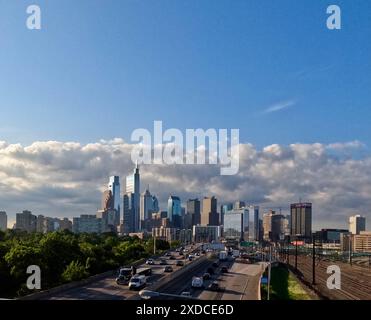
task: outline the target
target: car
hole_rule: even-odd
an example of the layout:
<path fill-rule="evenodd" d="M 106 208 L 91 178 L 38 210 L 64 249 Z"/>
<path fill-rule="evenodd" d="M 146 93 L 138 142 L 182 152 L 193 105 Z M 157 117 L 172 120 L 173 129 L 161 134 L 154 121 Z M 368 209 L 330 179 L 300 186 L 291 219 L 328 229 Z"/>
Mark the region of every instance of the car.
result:
<path fill-rule="evenodd" d="M 176 263 L 176 266 L 184 266 L 184 262 L 180 260 L 179 259 Z"/>
<path fill-rule="evenodd" d="M 221 272 L 224 273 L 228 273 L 228 268 L 225 266 L 224 265 L 221 269 Z"/>
<path fill-rule="evenodd" d="M 164 254 L 166 255 L 165 256 L 169 257 L 169 256 L 173 255 L 169 252 L 168 252 Z"/>
<path fill-rule="evenodd" d="M 145 287 L 146 283 L 146 279 L 144 275 L 136 275 L 131 278 L 128 285 L 130 290 L 137 290 L 142 288 Z"/>
<path fill-rule="evenodd" d="M 179 256 L 183 256 L 184 255 L 183 251 L 179 251 Z"/>
<path fill-rule="evenodd" d="M 209 267 L 206 272 L 210 274 L 211 275 L 213 275 L 215 273 L 213 268 Z"/>
<path fill-rule="evenodd" d="M 220 291 L 221 289 L 217 281 L 212 282 L 208 287 L 208 290 L 213 291 Z"/>
<path fill-rule="evenodd" d="M 170 260 L 174 260 L 177 259 L 173 256 L 170 256 L 169 258 Z"/>
<path fill-rule="evenodd" d="M 166 259 L 161 259 L 160 261 L 160 265 L 167 265 L 167 263 Z"/>
<path fill-rule="evenodd" d="M 211 277 L 210 273 L 206 273 L 208 272 L 204 273 L 202 278 L 204 279 L 202 280 L 209 280 Z"/>
<path fill-rule="evenodd" d="M 183 291 L 181 294 L 181 296 L 187 297 L 191 297 L 192 296 L 190 292 L 188 291 Z"/>
<path fill-rule="evenodd" d="M 204 285 L 203 280 L 201 277 L 193 277 L 192 282 L 191 284 L 192 288 L 203 288 Z"/>
<path fill-rule="evenodd" d="M 154 260 L 150 258 L 150 260 L 149 258 L 146 262 L 147 265 L 154 265 L 155 263 L 155 261 Z"/>
<path fill-rule="evenodd" d="M 219 267 L 219 264 L 217 262 L 213 262 L 212 266 L 215 268 Z"/>
<path fill-rule="evenodd" d="M 206 251 L 204 250 L 201 251 L 202 254 L 206 254 Z"/>
<path fill-rule="evenodd" d="M 164 272 L 173 272 L 173 268 L 171 266 L 167 266 L 164 268 Z"/>
<path fill-rule="evenodd" d="M 196 255 L 194 256 L 200 256 L 200 253 L 198 252 L 194 254 Z"/>
<path fill-rule="evenodd" d="M 191 255 L 189 255 L 188 258 L 189 261 L 192 261 L 193 260 L 193 256 Z"/>

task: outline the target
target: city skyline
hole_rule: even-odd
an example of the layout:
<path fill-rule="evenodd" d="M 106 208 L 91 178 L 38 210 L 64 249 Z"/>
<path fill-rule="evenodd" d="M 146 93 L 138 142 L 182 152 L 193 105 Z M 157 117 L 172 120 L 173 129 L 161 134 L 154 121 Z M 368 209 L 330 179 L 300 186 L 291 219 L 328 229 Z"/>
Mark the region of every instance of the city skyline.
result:
<path fill-rule="evenodd" d="M 230 177 L 220 177 L 216 166 L 208 165 L 176 165 L 169 166 L 143 165 L 142 178 L 145 185 L 149 184 L 159 200 L 160 207 L 165 209 L 168 196 L 171 192 L 185 200 L 214 194 L 220 204 L 241 200 L 264 207 L 281 207 L 288 212 L 290 203 L 298 202 L 301 198 L 314 203 L 313 216 L 314 228 L 331 227 L 344 228 L 347 217 L 357 213 L 368 216 L 371 200 L 367 191 L 370 186 L 368 180 L 359 180 L 358 176 L 367 174 L 367 164 L 360 160 L 346 159 L 334 161 L 334 155 L 328 152 L 335 147 L 318 145 L 293 145 L 289 147 L 274 145 L 260 151 L 249 145 L 241 145 L 241 171 L 238 175 Z M 87 145 L 53 142 L 40 142 L 27 147 L 16 145 L 5 145 L 0 151 L 4 159 L 20 169 L 18 175 L 3 180 L 3 186 L 12 183 L 8 189 L 3 187 L 0 196 L 0 210 L 8 211 L 8 225 L 14 223 L 16 212 L 26 208 L 43 215 L 72 217 L 81 213 L 91 214 L 101 207 L 100 200 L 109 176 L 118 175 L 123 178 L 132 172 L 133 164 L 130 159 L 130 145 L 120 140 Z M 346 186 L 342 183 L 343 179 L 355 182 Z M 308 172 L 308 166 L 317 171 Z M 332 181 L 334 175 L 338 175 L 336 181 Z M 270 167 L 276 167 L 277 171 L 272 171 Z M 292 167 L 296 160 L 298 167 Z M 29 186 L 27 180 L 33 177 Z M 337 144 L 336 151 L 341 147 Z M 19 176 L 20 171 L 25 174 Z"/>

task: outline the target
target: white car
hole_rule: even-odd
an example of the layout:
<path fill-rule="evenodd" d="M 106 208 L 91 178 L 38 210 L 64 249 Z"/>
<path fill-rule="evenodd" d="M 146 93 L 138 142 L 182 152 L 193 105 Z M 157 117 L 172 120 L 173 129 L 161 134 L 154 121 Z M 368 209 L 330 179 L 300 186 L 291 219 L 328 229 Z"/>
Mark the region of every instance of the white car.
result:
<path fill-rule="evenodd" d="M 192 285 L 191 283 L 192 288 L 203 288 L 203 279 L 200 277 L 194 277 L 192 280 Z"/>
<path fill-rule="evenodd" d="M 146 283 L 146 277 L 143 275 L 134 275 L 130 280 L 128 285 L 130 290 L 137 290 L 142 288 L 145 287 Z"/>
<path fill-rule="evenodd" d="M 155 263 L 155 261 L 154 260 L 150 258 L 150 260 L 149 258 L 146 262 L 147 265 L 154 265 Z"/>

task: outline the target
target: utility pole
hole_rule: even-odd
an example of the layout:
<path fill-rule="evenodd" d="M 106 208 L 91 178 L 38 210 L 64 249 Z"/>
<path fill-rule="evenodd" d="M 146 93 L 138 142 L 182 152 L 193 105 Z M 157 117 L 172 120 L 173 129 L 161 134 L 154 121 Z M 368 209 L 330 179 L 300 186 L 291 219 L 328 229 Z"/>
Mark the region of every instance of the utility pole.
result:
<path fill-rule="evenodd" d="M 272 249 L 270 245 L 269 248 L 269 258 L 268 275 L 268 287 L 267 300 L 270 300 L 270 287 L 271 271 L 271 253 Z"/>
<path fill-rule="evenodd" d="M 295 269 L 297 272 L 297 265 L 298 251 L 297 238 L 296 236 L 295 245 Z"/>
<path fill-rule="evenodd" d="M 313 233 L 312 238 L 312 285 L 315 285 L 316 284 L 315 277 L 315 253 L 316 255 L 315 246 L 315 237 Z"/>
<path fill-rule="evenodd" d="M 154 245 L 153 250 L 155 256 L 156 254 L 156 236 L 154 233 L 154 242 L 153 240 Z"/>
<path fill-rule="evenodd" d="M 352 235 L 349 235 L 349 260 L 351 267 L 352 265 Z"/>

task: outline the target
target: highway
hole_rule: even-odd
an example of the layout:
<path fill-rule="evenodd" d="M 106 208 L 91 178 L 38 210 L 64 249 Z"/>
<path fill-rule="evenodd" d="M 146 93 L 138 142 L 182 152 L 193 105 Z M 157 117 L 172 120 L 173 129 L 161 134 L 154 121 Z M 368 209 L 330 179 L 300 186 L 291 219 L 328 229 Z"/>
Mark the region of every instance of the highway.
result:
<path fill-rule="evenodd" d="M 60 292 L 51 294 L 46 297 L 40 298 L 47 300 L 116 300 L 135 299 L 139 299 L 138 291 L 129 290 L 127 285 L 118 285 L 115 280 L 117 275 L 113 275 L 107 276 L 99 280 L 76 287 L 64 290 Z M 185 266 L 197 260 L 200 257 L 195 257 L 194 261 L 191 262 L 184 258 L 186 256 L 180 256 L 178 252 L 173 251 L 169 251 L 172 256 L 176 259 L 171 261 L 167 256 L 164 255 L 155 259 L 155 265 L 149 265 L 143 264 L 137 267 L 137 269 L 144 267 L 152 267 L 152 276 L 147 277 L 147 287 L 156 282 L 162 281 L 172 273 L 164 273 L 164 265 L 159 264 L 161 259 L 166 259 L 168 265 L 172 265 L 174 272 L 183 267 L 175 265 L 179 259 L 183 261 Z M 185 249 L 190 252 L 197 249 L 197 247 L 186 246 Z"/>
<path fill-rule="evenodd" d="M 211 277 L 211 279 L 204 281 L 204 289 L 195 289 L 191 287 L 192 278 L 195 276 L 202 277 L 208 268 L 212 267 L 212 263 L 218 260 L 216 258 L 208 259 L 203 262 L 194 270 L 190 273 L 178 279 L 171 281 L 164 286 L 158 291 L 164 294 L 169 294 L 180 295 L 184 292 L 189 292 L 192 297 L 203 300 L 260 300 L 260 278 L 264 270 L 264 263 L 248 264 L 236 262 L 230 256 L 228 261 L 219 263 L 219 267 L 213 268 L 215 273 Z M 220 291 L 212 291 L 208 290 L 208 286 L 215 281 L 218 283 L 221 289 Z M 225 266 L 228 268 L 228 273 L 221 273 L 221 268 Z M 161 299 L 174 299 L 171 297 L 162 296 Z"/>

